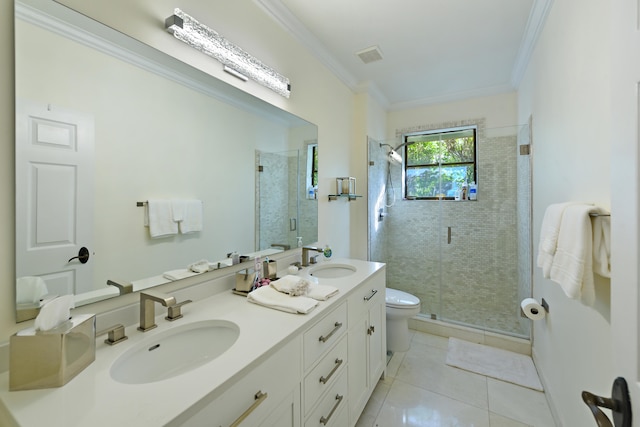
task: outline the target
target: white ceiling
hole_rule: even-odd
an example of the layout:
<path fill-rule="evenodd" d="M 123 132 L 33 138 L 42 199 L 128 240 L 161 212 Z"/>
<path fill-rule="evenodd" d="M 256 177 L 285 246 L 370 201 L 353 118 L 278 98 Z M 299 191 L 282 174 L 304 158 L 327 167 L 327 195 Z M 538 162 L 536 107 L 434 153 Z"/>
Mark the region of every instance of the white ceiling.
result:
<path fill-rule="evenodd" d="M 368 91 L 386 108 L 397 109 L 512 91 L 517 88 L 552 0 L 281 0 L 254 0 L 355 92 Z M 365 64 L 355 53 L 377 45 L 383 56 L 382 60 Z"/>

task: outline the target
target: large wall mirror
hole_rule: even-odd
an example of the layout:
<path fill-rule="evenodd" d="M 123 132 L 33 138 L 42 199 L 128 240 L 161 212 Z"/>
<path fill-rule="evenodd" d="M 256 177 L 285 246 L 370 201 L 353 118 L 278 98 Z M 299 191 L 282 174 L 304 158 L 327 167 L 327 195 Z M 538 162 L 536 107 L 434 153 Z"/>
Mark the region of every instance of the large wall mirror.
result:
<path fill-rule="evenodd" d="M 317 150 L 317 127 L 52 1 L 15 0 L 16 111 L 16 232 L 17 318 L 22 321 L 35 316 L 39 307 L 52 296 L 75 293 L 78 305 L 118 295 L 120 291 L 106 281 L 133 285 L 133 291 L 168 281 L 163 273 L 185 269 L 191 264 L 205 259 L 215 268 L 226 266 L 231 252 L 247 255 L 266 255 L 296 247 L 301 236 L 303 245 L 317 241 L 317 201 L 306 197 L 313 157 Z M 148 201 L 201 201 L 200 230 L 152 238 L 148 225 Z"/>

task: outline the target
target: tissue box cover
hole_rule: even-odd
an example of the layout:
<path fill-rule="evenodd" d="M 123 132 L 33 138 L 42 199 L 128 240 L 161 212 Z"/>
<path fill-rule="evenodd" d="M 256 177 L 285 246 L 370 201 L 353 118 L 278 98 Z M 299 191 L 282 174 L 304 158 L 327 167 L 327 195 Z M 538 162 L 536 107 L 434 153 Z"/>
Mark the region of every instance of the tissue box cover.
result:
<path fill-rule="evenodd" d="M 49 331 L 22 331 L 10 336 L 10 353 L 9 390 L 13 391 L 59 387 L 67 383 L 95 360 L 95 315 L 80 315 Z"/>

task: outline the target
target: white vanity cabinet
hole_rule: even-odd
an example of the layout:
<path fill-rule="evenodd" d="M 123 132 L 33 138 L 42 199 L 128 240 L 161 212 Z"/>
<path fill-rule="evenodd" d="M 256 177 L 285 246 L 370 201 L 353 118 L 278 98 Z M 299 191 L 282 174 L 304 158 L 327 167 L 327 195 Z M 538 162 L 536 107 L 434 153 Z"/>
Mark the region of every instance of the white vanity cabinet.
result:
<path fill-rule="evenodd" d="M 296 337 L 290 341 L 260 364 L 245 374 L 229 387 L 218 391 L 209 403 L 204 399 L 192 408 L 195 414 L 177 425 L 188 427 L 212 426 L 217 427 L 241 426 L 246 427 L 298 427 L 300 423 L 300 397 L 299 388 L 301 372 L 301 337 Z"/>
<path fill-rule="evenodd" d="M 348 351 L 349 365 L 348 369 L 350 412 L 351 416 L 350 425 L 354 425 L 359 417 L 384 370 L 386 365 L 386 324 L 385 301 L 385 274 L 382 270 L 377 272 L 360 285 L 348 299 L 348 314 L 349 320 L 348 343 Z"/>

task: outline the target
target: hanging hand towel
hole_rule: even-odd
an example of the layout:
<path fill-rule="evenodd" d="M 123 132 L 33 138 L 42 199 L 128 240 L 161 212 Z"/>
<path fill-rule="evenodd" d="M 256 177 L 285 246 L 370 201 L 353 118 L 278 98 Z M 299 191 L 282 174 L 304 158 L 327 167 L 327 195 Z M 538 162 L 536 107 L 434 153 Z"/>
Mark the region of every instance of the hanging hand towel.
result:
<path fill-rule="evenodd" d="M 331 286 L 325 285 L 314 284 L 309 287 L 308 291 L 307 296 L 316 300 L 324 301 L 331 297 L 335 295 L 339 292 L 338 288 Z"/>
<path fill-rule="evenodd" d="M 184 217 L 179 223 L 180 232 L 184 234 L 202 231 L 203 229 L 203 202 L 200 200 L 184 200 Z"/>
<path fill-rule="evenodd" d="M 149 200 L 145 206 L 146 211 L 145 222 L 149 227 L 150 234 L 152 238 L 164 237 L 166 236 L 178 234 L 178 224 L 173 220 L 172 207 L 170 200 Z"/>
<path fill-rule="evenodd" d="M 571 298 L 580 299 L 586 304 L 591 305 L 595 298 L 593 270 L 593 249 L 592 222 L 589 212 L 599 212 L 599 208 L 589 205 L 576 205 L 567 206 L 563 214 L 557 244 L 550 272 L 550 278 L 561 286 L 566 295 Z"/>
<path fill-rule="evenodd" d="M 560 231 L 560 227 L 563 214 L 566 208 L 577 202 L 563 202 L 565 203 L 552 204 L 547 207 L 542 221 L 538 251 L 537 266 L 542 268 L 544 278 L 550 278 L 551 267 L 556 250 L 558 237 Z"/>
<path fill-rule="evenodd" d="M 610 220 L 610 216 L 598 216 L 593 219 L 593 269 L 595 273 L 606 278 L 611 278 L 610 254 L 611 250 Z"/>
<path fill-rule="evenodd" d="M 318 304 L 317 300 L 301 296 L 289 296 L 278 291 L 270 285 L 263 286 L 249 293 L 247 297 L 247 300 L 253 303 L 278 310 L 293 313 L 307 314 L 315 308 Z"/>

